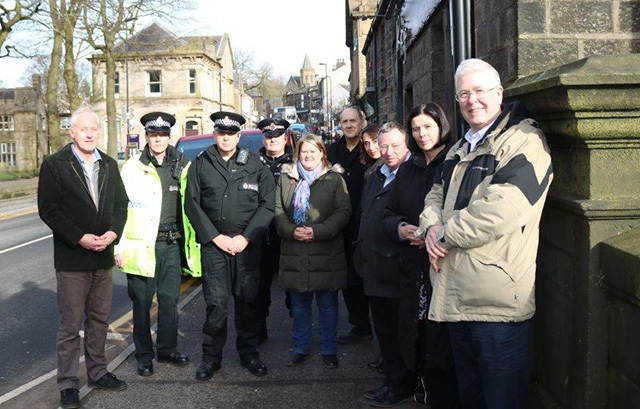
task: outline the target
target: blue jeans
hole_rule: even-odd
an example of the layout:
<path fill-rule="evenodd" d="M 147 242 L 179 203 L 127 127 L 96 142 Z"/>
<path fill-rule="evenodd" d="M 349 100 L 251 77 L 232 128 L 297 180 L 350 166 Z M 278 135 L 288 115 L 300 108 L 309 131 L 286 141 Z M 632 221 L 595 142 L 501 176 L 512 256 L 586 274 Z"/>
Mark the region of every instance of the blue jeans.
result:
<path fill-rule="evenodd" d="M 338 291 L 324 291 L 302 292 L 291 291 L 293 322 L 292 336 L 294 343 L 294 351 L 301 354 L 309 354 L 311 345 L 312 311 L 312 301 L 315 293 L 319 314 L 319 335 L 321 343 L 321 355 L 336 354 L 338 314 Z"/>
<path fill-rule="evenodd" d="M 528 358 L 531 321 L 521 322 L 451 322 L 447 324 L 455 362 L 460 400 L 463 408 L 515 409 L 527 407 L 529 376 Z"/>

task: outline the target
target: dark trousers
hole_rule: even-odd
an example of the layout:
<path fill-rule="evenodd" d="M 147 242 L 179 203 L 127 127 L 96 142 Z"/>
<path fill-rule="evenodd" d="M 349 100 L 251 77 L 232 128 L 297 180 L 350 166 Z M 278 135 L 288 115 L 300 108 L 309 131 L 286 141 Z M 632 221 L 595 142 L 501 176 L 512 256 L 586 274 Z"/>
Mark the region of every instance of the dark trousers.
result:
<path fill-rule="evenodd" d="M 350 284 L 347 288 L 342 290 L 344 300 L 348 313 L 348 321 L 354 327 L 353 330 L 359 334 L 367 334 L 371 333 L 371 326 L 369 316 L 369 299 L 365 294 L 361 278 L 359 282 L 352 285 Z"/>
<path fill-rule="evenodd" d="M 460 399 L 463 408 L 517 409 L 527 407 L 529 383 L 528 353 L 531 325 L 529 320 L 522 322 L 455 322 L 447 324 L 454 356 Z"/>
<path fill-rule="evenodd" d="M 128 294 L 133 304 L 133 338 L 136 349 L 135 358 L 140 362 L 150 362 L 154 357 L 153 343 L 151 332 L 150 310 L 153 302 L 153 296 L 157 293 L 157 300 L 158 304 L 156 348 L 158 355 L 168 355 L 177 351 L 178 327 L 178 309 L 179 291 L 181 280 L 181 273 L 179 244 L 175 243 L 169 244 L 163 240 L 158 240 L 155 245 L 156 268 L 154 277 L 145 277 L 127 273 Z"/>
<path fill-rule="evenodd" d="M 421 383 L 426 391 L 432 409 L 456 409 L 460 407 L 456 374 L 447 325 L 445 322 L 436 322 L 429 320 L 418 320 L 418 365 L 421 376 Z"/>
<path fill-rule="evenodd" d="M 256 349 L 259 332 L 259 324 L 256 305 L 260 272 L 259 270 L 260 246 L 250 243 L 243 252 L 235 256 L 231 256 L 219 249 L 212 243 L 207 243 L 202 247 L 203 293 L 206 304 L 206 318 L 203 328 L 203 361 L 221 361 L 223 348 L 226 342 L 227 334 L 228 298 L 233 297 L 234 303 L 236 337 L 236 348 L 240 357 L 258 356 Z"/>
<path fill-rule="evenodd" d="M 57 337 L 57 384 L 60 391 L 69 388 L 79 389 L 79 380 L 77 376 L 80 354 L 80 337 L 79 333 L 84 314 L 84 347 L 85 363 L 89 382 L 95 382 L 107 373 L 107 362 L 105 354 L 105 345 L 108 328 L 108 320 L 111 311 L 112 293 L 112 270 L 101 269 L 89 271 L 56 271 L 57 289 L 57 299 L 59 315 L 59 325 Z"/>
<path fill-rule="evenodd" d="M 269 310 L 271 303 L 271 288 L 274 275 L 277 274 L 279 266 L 279 246 L 273 246 L 263 245 L 260 263 L 260 278 L 258 294 L 256 301 L 258 317 L 262 329 L 266 330 L 266 320 L 269 315 Z"/>
<path fill-rule="evenodd" d="M 371 296 L 369 298 L 374 326 L 383 359 L 383 367 L 385 375 L 385 384 L 395 393 L 401 396 L 408 396 L 413 394 L 416 384 L 416 372 L 408 369 L 404 363 L 399 341 L 403 334 L 399 333 L 399 311 L 400 299 Z"/>

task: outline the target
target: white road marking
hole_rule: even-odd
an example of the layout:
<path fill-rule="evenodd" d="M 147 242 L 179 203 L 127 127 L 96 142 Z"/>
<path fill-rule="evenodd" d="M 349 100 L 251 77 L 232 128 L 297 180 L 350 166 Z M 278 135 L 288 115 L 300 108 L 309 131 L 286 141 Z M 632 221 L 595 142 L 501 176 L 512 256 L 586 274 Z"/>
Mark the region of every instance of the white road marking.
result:
<path fill-rule="evenodd" d="M 10 248 L 3 250 L 0 251 L 0 255 L 8 252 L 14 250 L 24 247 L 43 240 L 53 237 L 53 235 L 51 234 L 46 236 L 36 239 L 30 241 Z"/>
<path fill-rule="evenodd" d="M 36 387 L 57 375 L 57 368 L 9 392 L 4 395 L 0 396 L 0 404 L 18 396 Z M 135 350 L 135 346 L 132 341 L 125 350 L 124 350 L 107 365 L 107 370 L 110 372 L 114 371 L 118 366 L 124 362 L 127 358 Z M 187 305 L 198 295 L 202 292 L 202 286 L 197 286 L 194 290 L 187 294 L 183 300 L 178 305 L 178 310 L 182 310 Z M 80 387 L 79 394 L 80 400 L 93 389 L 87 385 Z M 107 336 L 108 339 L 125 339 L 129 337 L 118 333 L 110 333 Z M 126 315 L 132 316 L 130 311 L 115 321 L 121 321 Z M 157 328 L 157 323 L 150 328 L 153 335 Z M 79 361 L 81 365 L 85 359 L 82 354 Z M 80 331 L 80 335 L 84 337 L 84 331 Z M 110 349 L 113 346 L 106 346 Z"/>

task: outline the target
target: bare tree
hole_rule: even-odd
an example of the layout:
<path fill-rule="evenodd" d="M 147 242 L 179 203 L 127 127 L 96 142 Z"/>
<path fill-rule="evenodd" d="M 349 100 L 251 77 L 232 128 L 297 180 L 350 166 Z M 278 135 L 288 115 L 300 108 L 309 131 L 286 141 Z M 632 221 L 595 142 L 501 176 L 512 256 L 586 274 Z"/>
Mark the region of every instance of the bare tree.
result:
<path fill-rule="evenodd" d="M 141 16 L 152 15 L 156 17 L 164 17 L 170 21 L 176 21 L 178 13 L 173 13 L 179 8 L 187 8 L 192 7 L 192 2 L 188 0 L 177 2 L 173 0 L 88 0 L 82 18 L 87 41 L 94 50 L 101 52 L 101 58 L 105 60 L 106 74 L 106 88 L 107 138 L 107 153 L 114 158 L 117 154 L 117 115 L 115 97 L 116 56 L 115 49 L 116 41 L 122 38 L 121 34 L 130 28 L 128 23 L 136 21 Z"/>
<path fill-rule="evenodd" d="M 22 21 L 31 19 L 34 15 L 40 11 L 42 0 L 18 0 L 13 3 L 13 7 L 7 7 L 4 3 L 0 3 L 0 48 L 1 48 L 15 25 Z M 9 50 L 7 52 L 4 56 L 9 56 Z"/>

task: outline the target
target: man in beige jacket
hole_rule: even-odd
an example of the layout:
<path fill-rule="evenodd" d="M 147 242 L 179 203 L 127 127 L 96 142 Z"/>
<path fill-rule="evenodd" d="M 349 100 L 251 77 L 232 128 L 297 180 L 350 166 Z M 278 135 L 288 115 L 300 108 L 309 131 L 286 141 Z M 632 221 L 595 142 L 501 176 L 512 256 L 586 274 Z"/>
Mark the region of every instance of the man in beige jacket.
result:
<path fill-rule="evenodd" d="M 529 382 L 528 373 L 528 345 L 535 306 L 534 289 L 540 218 L 547 192 L 553 176 L 550 154 L 544 135 L 524 107 L 517 102 L 502 105 L 503 90 L 498 72 L 485 61 L 473 59 L 461 62 L 455 74 L 456 98 L 469 130 L 449 151 L 432 189 L 427 196 L 416 235 L 424 235 L 430 261 L 433 290 L 428 319 L 447 322 L 455 360 L 459 391 L 463 408 L 526 408 Z"/>

